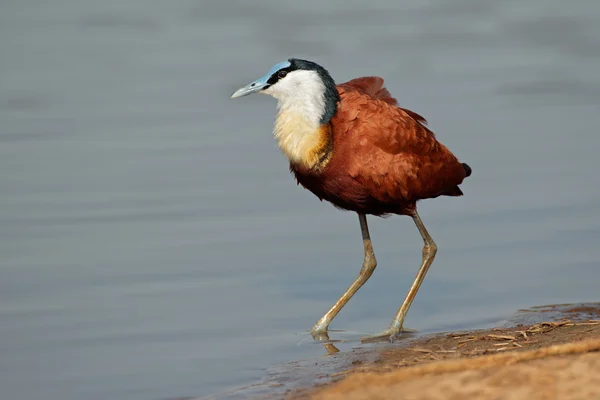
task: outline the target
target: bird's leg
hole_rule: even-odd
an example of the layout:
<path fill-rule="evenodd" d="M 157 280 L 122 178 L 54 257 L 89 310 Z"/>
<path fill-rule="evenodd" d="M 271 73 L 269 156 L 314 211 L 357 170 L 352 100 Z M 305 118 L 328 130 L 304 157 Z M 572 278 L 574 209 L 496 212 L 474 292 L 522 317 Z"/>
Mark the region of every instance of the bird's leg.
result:
<path fill-rule="evenodd" d="M 345 292 L 325 315 L 320 319 L 316 323 L 311 330 L 311 333 L 315 339 L 320 339 L 327 330 L 330 323 L 344 306 L 371 276 L 377 265 L 369 233 L 366 217 L 364 214 L 359 214 L 359 218 L 364 246 L 364 261 L 359 275 Z"/>
<path fill-rule="evenodd" d="M 408 292 L 403 303 L 389 326 L 390 334 L 395 335 L 402 331 L 404 319 L 424 279 L 427 272 L 435 257 L 437 250 L 437 246 L 429 234 L 416 210 L 415 210 L 412 217 L 424 241 L 424 246 L 422 252 L 422 262 L 413 283 Z"/>
<path fill-rule="evenodd" d="M 387 336 L 392 340 L 397 335 L 403 331 L 403 323 L 406 315 L 423 281 L 428 270 L 434 259 L 438 248 L 426 229 L 416 210 L 411 215 L 424 241 L 424 246 L 422 252 L 422 263 L 412 284 L 402 304 L 390 325 L 388 329 L 376 335 L 363 339 L 368 339 Z"/>

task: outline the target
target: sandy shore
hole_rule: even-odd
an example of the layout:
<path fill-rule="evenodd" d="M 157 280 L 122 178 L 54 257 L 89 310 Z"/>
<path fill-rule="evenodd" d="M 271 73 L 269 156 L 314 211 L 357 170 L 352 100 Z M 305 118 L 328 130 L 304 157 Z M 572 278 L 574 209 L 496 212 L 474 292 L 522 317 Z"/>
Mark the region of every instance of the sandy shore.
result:
<path fill-rule="evenodd" d="M 409 346 L 382 352 L 380 359 L 374 363 L 360 366 L 340 373 L 341 381 L 306 390 L 298 390 L 288 394 L 287 399 L 341 400 L 384 399 L 533 399 L 600 399 L 600 320 L 589 320 L 578 322 L 565 321 L 510 328 L 439 335 L 415 341 Z"/>
<path fill-rule="evenodd" d="M 503 326 L 498 328 L 408 336 L 391 344 L 386 342 L 368 347 L 359 346 L 349 351 L 338 352 L 335 341 L 323 344 L 328 354 L 320 358 L 294 362 L 275 367 L 265 380 L 227 393 L 213 399 L 261 399 L 316 400 L 405 399 L 409 400 L 434 399 L 568 399 L 600 399 L 600 303 L 578 303 L 580 304 L 543 306 L 520 311 Z"/>

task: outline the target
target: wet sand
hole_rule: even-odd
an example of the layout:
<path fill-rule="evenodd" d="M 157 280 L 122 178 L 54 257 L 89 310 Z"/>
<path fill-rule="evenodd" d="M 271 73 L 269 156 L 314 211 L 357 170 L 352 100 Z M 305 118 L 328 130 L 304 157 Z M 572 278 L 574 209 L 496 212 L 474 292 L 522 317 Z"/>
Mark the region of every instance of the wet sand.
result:
<path fill-rule="evenodd" d="M 406 334 L 393 343 L 385 341 L 358 346 L 349 351 L 337 351 L 341 341 L 332 340 L 318 345 L 324 346 L 325 353 L 323 357 L 295 362 L 273 367 L 265 378 L 260 382 L 225 393 L 211 399 L 259 399 L 264 400 L 283 399 L 296 400 L 315 399 L 319 400 L 356 399 L 397 399 L 402 392 L 402 399 L 522 399 L 600 399 L 600 302 L 540 306 L 518 311 L 498 327 L 426 334 Z"/>
<path fill-rule="evenodd" d="M 560 320 L 533 324 L 463 332 L 440 333 L 398 344 L 389 345 L 373 349 L 378 354 L 374 361 L 363 361 L 359 358 L 352 361 L 352 367 L 330 375 L 328 383 L 287 391 L 285 398 L 294 400 L 305 399 L 327 400 L 348 399 L 398 399 L 401 392 L 403 399 L 522 399 L 600 399 L 600 314 L 600 306 L 593 304 L 569 307 L 559 306 L 541 307 L 534 311 L 554 319 L 560 314 Z"/>

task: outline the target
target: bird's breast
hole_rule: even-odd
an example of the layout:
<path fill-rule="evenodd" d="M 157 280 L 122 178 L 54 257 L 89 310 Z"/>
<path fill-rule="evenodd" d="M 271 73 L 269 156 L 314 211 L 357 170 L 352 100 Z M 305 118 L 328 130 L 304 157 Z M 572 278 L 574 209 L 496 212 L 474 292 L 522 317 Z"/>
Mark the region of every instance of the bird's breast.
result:
<path fill-rule="evenodd" d="M 352 176 L 346 172 L 344 166 L 336 156 L 332 155 L 331 159 L 323 169 L 319 170 L 305 168 L 291 164 L 291 170 L 294 174 L 297 181 L 300 185 L 314 194 L 321 200 L 325 200 L 340 208 L 359 212 L 364 209 L 369 196 L 359 182 L 352 178 Z"/>
<path fill-rule="evenodd" d="M 302 115 L 298 113 L 282 110 L 278 116 L 275 125 L 274 134 L 280 148 L 290 162 L 310 169 L 323 166 L 331 152 L 333 143 L 331 128 L 329 124 L 322 125 L 313 123 Z"/>

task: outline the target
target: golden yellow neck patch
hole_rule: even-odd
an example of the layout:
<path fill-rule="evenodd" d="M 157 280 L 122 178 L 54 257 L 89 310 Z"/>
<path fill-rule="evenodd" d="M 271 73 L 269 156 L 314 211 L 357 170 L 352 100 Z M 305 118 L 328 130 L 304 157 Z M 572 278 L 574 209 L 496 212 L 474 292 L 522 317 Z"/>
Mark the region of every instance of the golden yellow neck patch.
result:
<path fill-rule="evenodd" d="M 327 125 L 316 125 L 299 114 L 285 110 L 281 110 L 278 115 L 275 125 L 274 134 L 280 148 L 286 156 L 292 163 L 301 164 L 308 168 L 312 168 L 327 161 L 329 152 L 331 152 L 332 144 L 331 126 Z"/>

